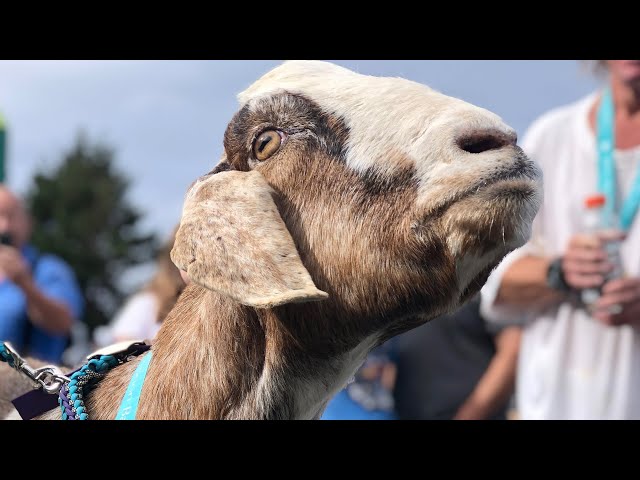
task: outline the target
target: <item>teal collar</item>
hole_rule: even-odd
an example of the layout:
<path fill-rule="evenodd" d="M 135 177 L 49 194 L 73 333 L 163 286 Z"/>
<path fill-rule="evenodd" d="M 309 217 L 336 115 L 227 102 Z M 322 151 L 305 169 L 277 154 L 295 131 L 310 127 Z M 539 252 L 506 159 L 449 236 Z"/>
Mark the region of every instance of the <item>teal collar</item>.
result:
<path fill-rule="evenodd" d="M 121 402 L 120 407 L 116 416 L 115 420 L 135 420 L 141 392 L 150 362 L 152 355 L 152 351 L 148 351 L 144 356 L 137 367 L 131 379 Z"/>

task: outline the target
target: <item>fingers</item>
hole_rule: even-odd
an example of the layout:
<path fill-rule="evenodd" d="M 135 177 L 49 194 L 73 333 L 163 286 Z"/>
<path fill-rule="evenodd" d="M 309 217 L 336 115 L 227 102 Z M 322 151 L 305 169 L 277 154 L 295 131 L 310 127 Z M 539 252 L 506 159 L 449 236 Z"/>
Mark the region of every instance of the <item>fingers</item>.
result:
<path fill-rule="evenodd" d="M 603 288 L 603 294 L 594 305 L 592 316 L 599 321 L 606 325 L 615 326 L 637 323 L 640 318 L 640 279 L 634 278 L 625 278 L 609 281 Z"/>
<path fill-rule="evenodd" d="M 7 247 L 0 246 L 0 265 L 7 264 L 12 258 L 12 254 L 8 251 Z"/>
<path fill-rule="evenodd" d="M 572 237 L 569 242 L 568 250 L 577 249 L 597 249 L 602 247 L 602 241 L 598 235 L 577 234 Z"/>
<path fill-rule="evenodd" d="M 620 241 L 624 240 L 627 236 L 625 232 L 617 230 L 606 230 L 597 233 L 596 235 L 600 240 L 600 241 L 605 243 L 611 241 Z"/>
<path fill-rule="evenodd" d="M 0 269 L 4 275 L 13 281 L 27 272 L 27 264 L 22 259 L 19 253 L 15 248 L 3 246 L 0 249 Z"/>
<path fill-rule="evenodd" d="M 620 292 L 626 290 L 631 290 L 640 292 L 640 279 L 636 278 L 619 278 L 611 280 L 604 285 L 602 290 L 603 294 L 613 293 Z"/>
<path fill-rule="evenodd" d="M 15 256 L 13 252 L 7 247 L 1 247 L 0 252 L 0 262 L 4 262 L 2 263 L 8 262 L 13 260 Z"/>
<path fill-rule="evenodd" d="M 565 272 L 569 272 L 577 274 L 606 274 L 610 272 L 614 269 L 614 265 L 607 261 L 592 262 L 584 261 L 577 261 L 569 259 L 564 259 L 563 266 Z"/>
<path fill-rule="evenodd" d="M 614 305 L 623 305 L 627 304 L 632 303 L 638 300 L 638 292 L 631 290 L 624 290 L 624 291 L 607 294 L 603 294 L 597 301 L 593 306 L 597 309 L 607 309 Z"/>
<path fill-rule="evenodd" d="M 612 311 L 611 307 L 631 305 L 640 302 L 640 282 L 636 279 L 626 279 L 616 279 L 606 283 L 602 289 L 602 295 L 594 305 L 597 310 L 604 309 Z M 612 312 L 614 313 L 621 313 L 619 312 Z"/>
<path fill-rule="evenodd" d="M 580 247 L 575 247 L 567 250 L 564 256 L 564 259 L 569 262 L 576 263 L 600 263 L 607 262 L 609 257 L 605 251 L 600 248 L 594 249 L 590 247 L 586 248 Z"/>
<path fill-rule="evenodd" d="M 577 274 L 565 272 L 565 279 L 568 285 L 569 285 L 575 289 L 582 290 L 580 289 L 593 288 L 598 287 L 602 285 L 605 279 L 604 275 L 591 275 Z"/>
<path fill-rule="evenodd" d="M 602 239 L 595 235 L 584 235 L 580 234 L 572 237 L 566 252 L 563 258 L 562 268 L 565 279 L 569 285 L 575 289 L 581 289 L 597 287 L 601 286 L 606 280 L 606 275 L 612 271 L 615 267 L 609 260 L 607 253 L 603 248 L 604 243 Z"/>
<path fill-rule="evenodd" d="M 13 247 L 4 245 L 0 245 L 0 257 L 5 258 L 13 258 L 14 256 L 19 254 L 19 252 Z"/>

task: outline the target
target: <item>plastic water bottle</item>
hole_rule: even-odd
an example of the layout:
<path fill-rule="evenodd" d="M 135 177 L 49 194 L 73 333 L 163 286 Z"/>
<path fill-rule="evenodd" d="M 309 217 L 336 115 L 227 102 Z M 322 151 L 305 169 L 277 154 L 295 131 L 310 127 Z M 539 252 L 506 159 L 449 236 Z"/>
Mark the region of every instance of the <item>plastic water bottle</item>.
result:
<path fill-rule="evenodd" d="M 611 240 L 607 240 L 604 245 L 604 249 L 608 256 L 608 261 L 615 267 L 609 273 L 605 275 L 605 283 L 615 278 L 623 276 L 623 269 L 620 252 L 621 245 L 621 241 L 615 238 L 615 234 L 620 231 L 620 223 L 616 214 L 605 215 L 606 196 L 599 194 L 595 194 L 587 197 L 584 202 L 583 232 L 589 234 L 598 234 L 611 235 Z M 598 300 L 601 295 L 602 285 L 598 287 L 585 289 L 581 290 L 581 300 L 589 309 Z M 610 312 L 614 314 L 620 313 L 621 309 L 620 305 L 615 305 L 610 308 Z"/>

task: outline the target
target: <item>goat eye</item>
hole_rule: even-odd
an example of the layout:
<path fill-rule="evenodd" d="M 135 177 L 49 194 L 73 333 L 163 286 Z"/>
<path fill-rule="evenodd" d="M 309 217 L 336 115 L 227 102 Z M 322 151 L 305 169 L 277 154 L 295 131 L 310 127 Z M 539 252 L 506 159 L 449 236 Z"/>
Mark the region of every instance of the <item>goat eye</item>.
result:
<path fill-rule="evenodd" d="M 259 135 L 254 142 L 253 147 L 253 154 L 256 159 L 260 161 L 264 161 L 273 155 L 280 148 L 282 141 L 282 137 L 278 131 L 274 130 L 267 130 Z"/>

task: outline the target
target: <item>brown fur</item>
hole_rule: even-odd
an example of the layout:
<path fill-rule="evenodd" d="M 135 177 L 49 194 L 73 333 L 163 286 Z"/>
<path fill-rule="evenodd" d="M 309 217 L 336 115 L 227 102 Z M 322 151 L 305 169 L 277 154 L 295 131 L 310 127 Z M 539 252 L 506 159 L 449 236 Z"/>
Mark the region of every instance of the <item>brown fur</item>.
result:
<path fill-rule="evenodd" d="M 137 419 L 250 419 L 318 418 L 330 397 L 344 385 L 371 348 L 396 335 L 460 305 L 480 289 L 493 267 L 507 253 L 524 242 L 537 206 L 536 170 L 515 145 L 501 145 L 504 169 L 486 177 L 452 176 L 431 188 L 447 193 L 419 200 L 420 187 L 414 161 L 399 150 L 380 152 L 394 168 L 357 171 L 344 162 L 349 140 L 348 123 L 301 95 L 278 93 L 245 105 L 231 121 L 225 135 L 225 157 L 218 168 L 195 183 L 187 199 L 175 250 L 175 260 L 190 272 L 195 283 L 187 287 L 158 334 L 138 410 Z M 138 359 L 109 373 L 90 396 L 87 407 L 92 419 L 113 419 Z M 253 303 L 247 291 L 268 296 L 272 287 L 287 294 L 300 288 L 289 274 L 301 267 L 316 288 L 328 294 L 327 300 L 277 305 Z M 262 163 L 251 157 L 252 140 L 265 129 L 280 129 L 287 137 L 278 151 Z M 265 257 L 264 244 L 272 241 L 271 236 L 291 238 L 296 264 L 292 267 L 272 253 L 285 249 L 281 244 Z M 257 224 L 242 216 L 253 215 L 262 201 L 269 213 Z M 260 180 L 238 190 L 236 179 L 262 178 L 269 189 L 261 191 Z M 271 283 L 255 276 L 272 275 Z M 219 236 L 229 249 L 218 248 Z M 267 198 L 254 193 L 271 190 Z"/>

